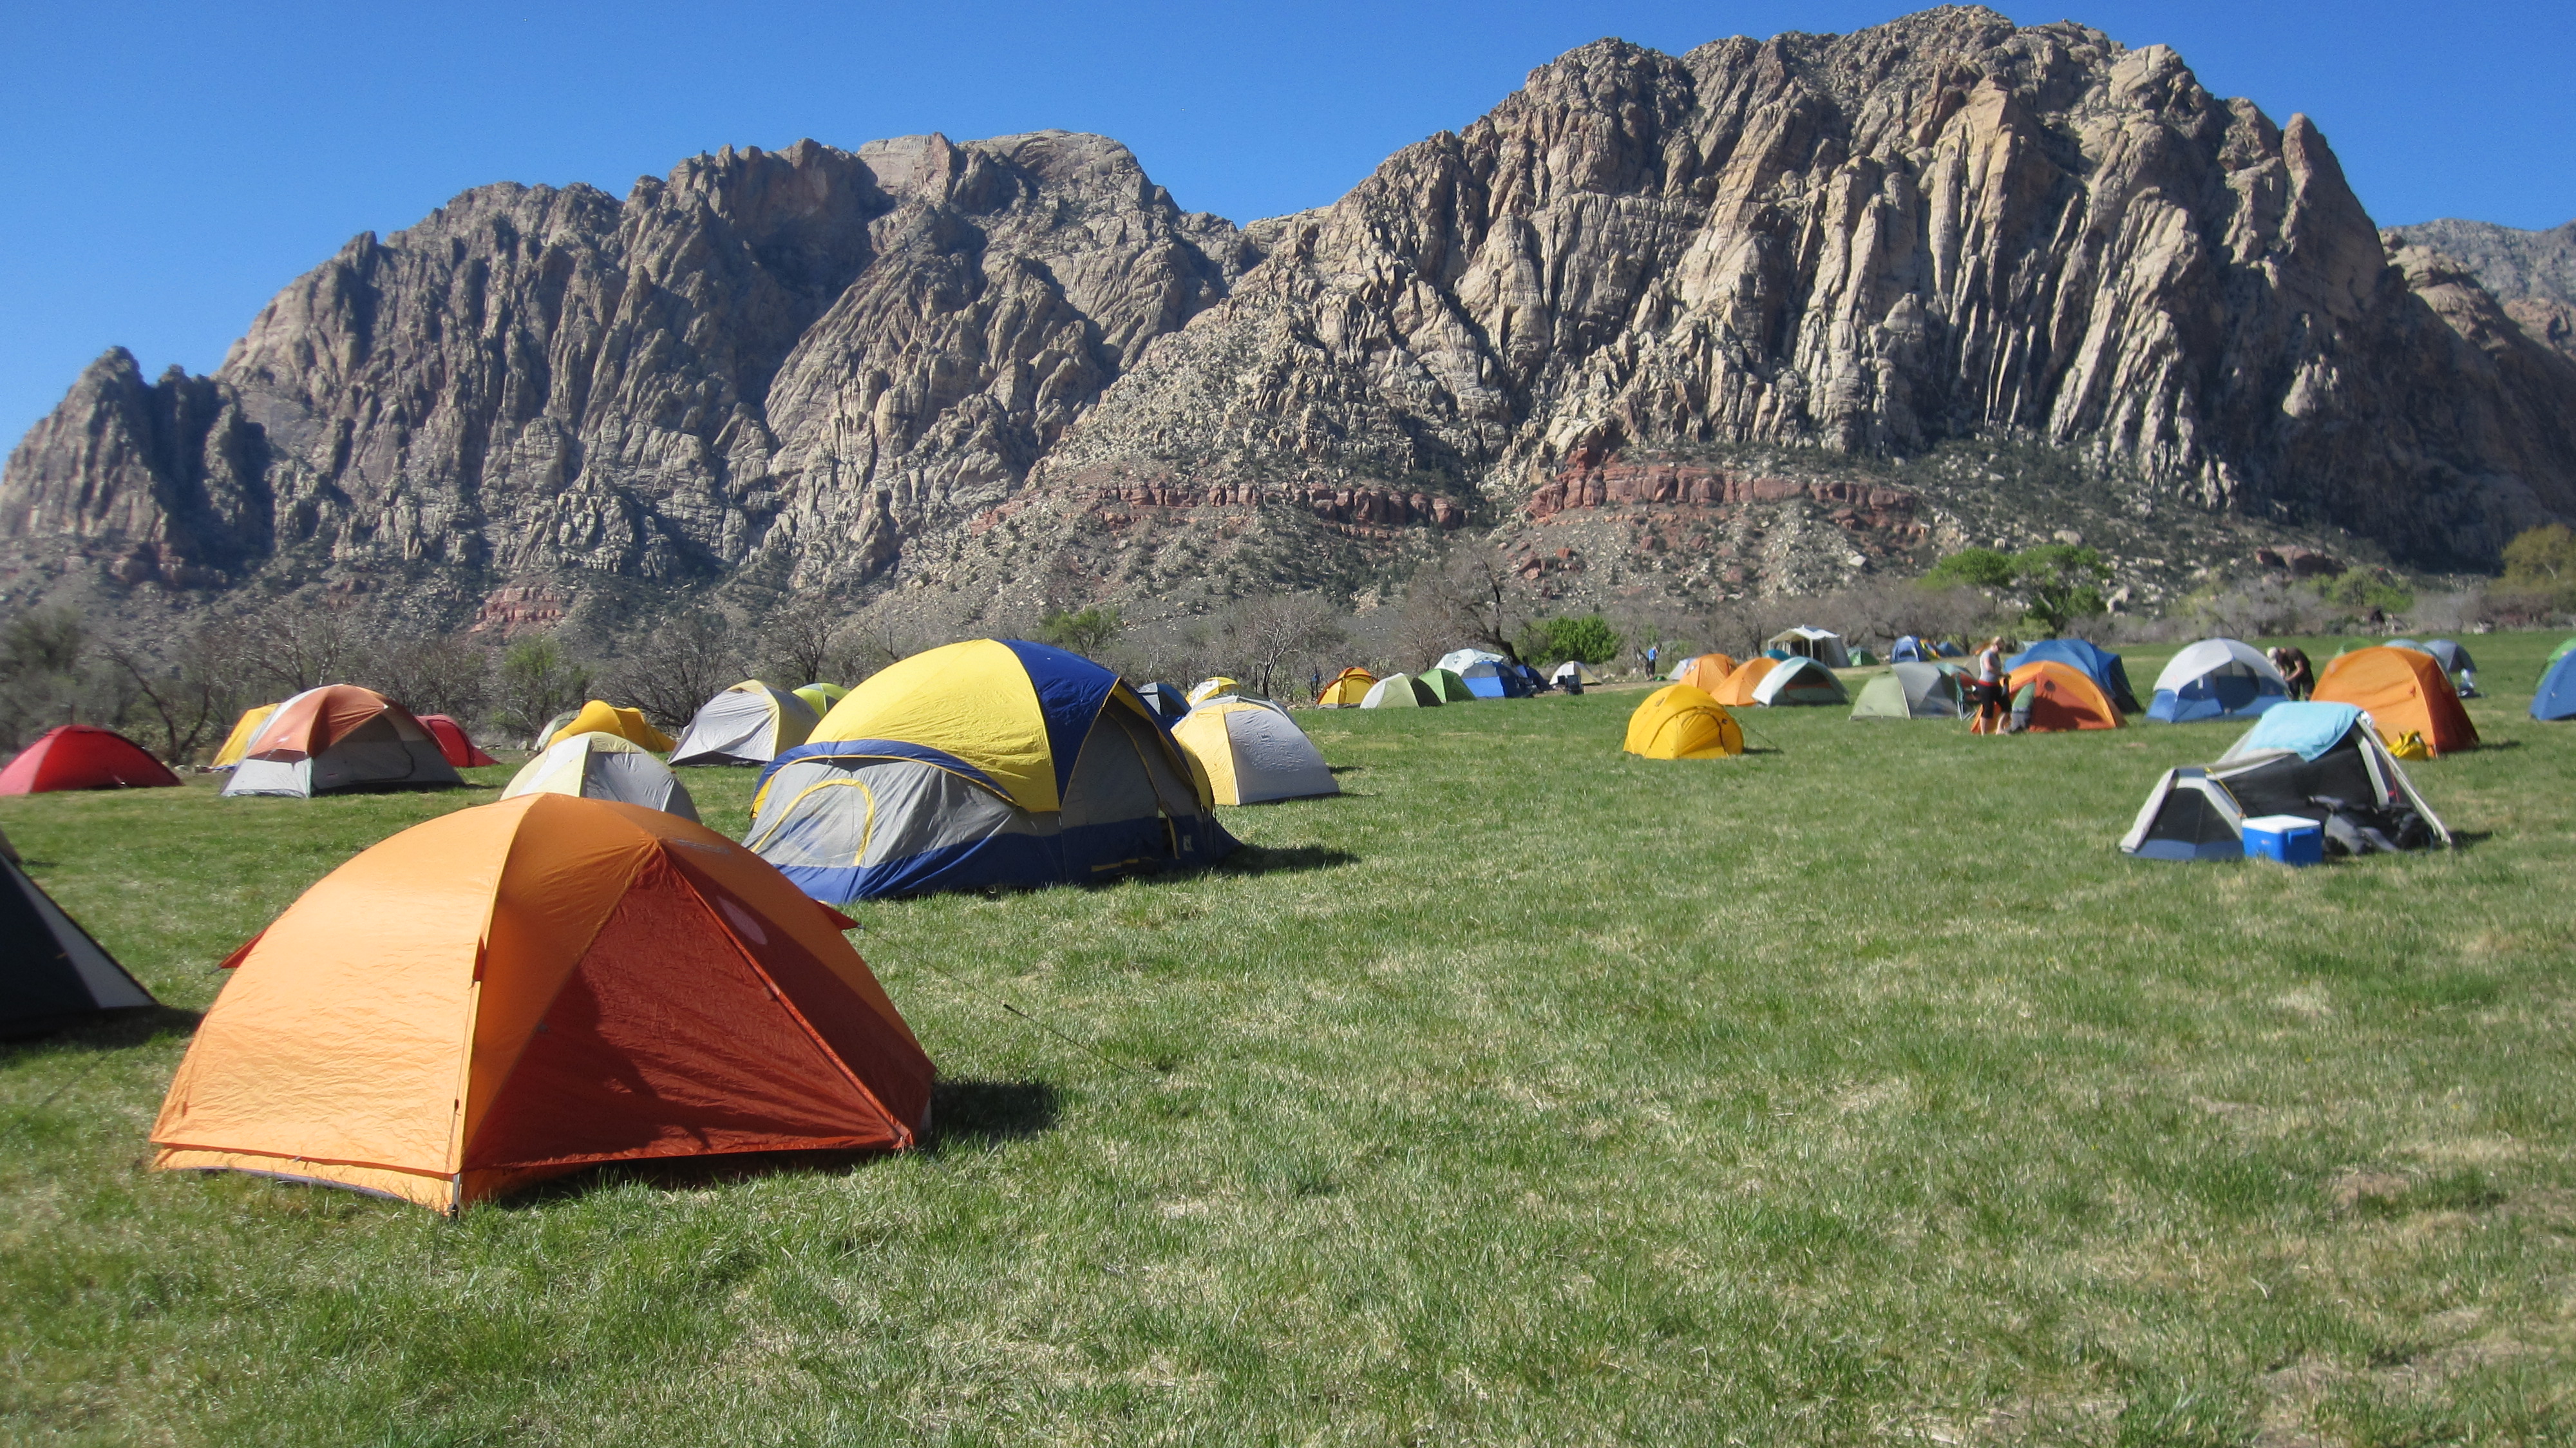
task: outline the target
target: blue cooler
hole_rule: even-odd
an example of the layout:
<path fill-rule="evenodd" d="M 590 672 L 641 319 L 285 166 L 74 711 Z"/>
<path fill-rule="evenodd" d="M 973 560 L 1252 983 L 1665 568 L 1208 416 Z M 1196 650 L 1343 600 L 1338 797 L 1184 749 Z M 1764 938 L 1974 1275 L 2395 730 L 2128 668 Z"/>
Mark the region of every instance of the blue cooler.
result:
<path fill-rule="evenodd" d="M 2245 819 L 2242 825 L 2244 855 L 2249 858 L 2271 859 L 2294 867 L 2321 863 L 2323 856 L 2323 831 L 2320 823 L 2300 816 L 2276 815 Z"/>

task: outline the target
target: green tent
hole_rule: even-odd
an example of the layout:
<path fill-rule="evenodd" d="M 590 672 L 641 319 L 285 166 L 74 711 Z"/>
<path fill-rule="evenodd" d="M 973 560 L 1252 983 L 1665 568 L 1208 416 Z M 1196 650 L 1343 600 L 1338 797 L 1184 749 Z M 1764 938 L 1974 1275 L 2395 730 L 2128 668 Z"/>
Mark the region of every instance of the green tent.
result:
<path fill-rule="evenodd" d="M 1442 702 L 1474 702 L 1478 697 L 1469 688 L 1464 678 L 1455 671 L 1434 667 L 1423 671 L 1415 677 L 1434 691 Z"/>
<path fill-rule="evenodd" d="M 1903 719 L 1926 718 L 1957 719 L 1965 716 L 1964 698 L 1954 673 L 1931 664 L 1907 663 L 1894 666 L 1890 672 L 1870 679 L 1862 690 L 1849 717 L 1853 719 Z"/>
<path fill-rule="evenodd" d="M 1396 672 L 1380 679 L 1370 688 L 1358 706 L 1364 709 L 1408 708 L 1438 705 L 1443 701 L 1430 687 L 1417 678 Z"/>

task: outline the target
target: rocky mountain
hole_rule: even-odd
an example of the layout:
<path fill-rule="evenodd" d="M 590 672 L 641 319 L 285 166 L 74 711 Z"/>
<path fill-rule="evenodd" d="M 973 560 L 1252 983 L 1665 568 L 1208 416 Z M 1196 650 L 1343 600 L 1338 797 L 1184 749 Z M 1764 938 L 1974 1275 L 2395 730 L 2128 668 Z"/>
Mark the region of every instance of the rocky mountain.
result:
<path fill-rule="evenodd" d="M 2479 566 L 2530 522 L 2576 516 L 2576 361 L 2534 338 L 2455 250 L 2384 244 L 2315 125 L 2210 95 L 2170 49 L 2129 49 L 2075 23 L 2019 28 L 1986 9 L 1942 8 L 1850 35 L 1720 40 L 1678 57 L 1606 40 L 1559 58 L 1473 126 L 1407 147 L 1331 207 L 1245 226 L 1181 212 L 1114 141 L 1065 134 L 703 155 L 617 199 L 588 188 L 483 187 L 392 238 L 361 237 L 272 302 L 214 377 L 145 379 L 121 351 L 101 359 L 9 458 L 0 497 L 14 577 L 182 593 L 252 577 L 359 589 L 399 580 L 406 605 L 448 622 L 545 623 L 590 599 L 706 585 L 755 599 L 812 587 L 964 620 L 1114 598 L 1142 616 L 1283 586 L 1368 596 L 1456 539 L 1490 540 L 1568 601 L 1708 598 L 1813 587 L 1969 540 L 2100 539 L 2147 591 L 2272 539 L 2363 540 L 2420 567 Z"/>
<path fill-rule="evenodd" d="M 2522 230 L 2484 222 L 2446 219 L 2389 229 L 2383 234 L 2391 248 L 2419 248 L 2451 258 L 2454 270 L 2464 270 L 2503 305 L 2506 312 L 2531 335 L 2571 355 L 2576 355 L 2576 221 L 2545 231 Z"/>

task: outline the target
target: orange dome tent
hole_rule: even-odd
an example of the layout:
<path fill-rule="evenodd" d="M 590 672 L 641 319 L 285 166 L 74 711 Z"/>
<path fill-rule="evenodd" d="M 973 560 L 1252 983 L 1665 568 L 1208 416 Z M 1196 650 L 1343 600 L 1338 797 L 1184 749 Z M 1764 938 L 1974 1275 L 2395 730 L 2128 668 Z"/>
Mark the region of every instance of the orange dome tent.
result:
<path fill-rule="evenodd" d="M 1756 656 L 1733 668 L 1715 688 L 1706 690 L 1718 704 L 1733 707 L 1747 707 L 1755 704 L 1754 691 L 1767 675 L 1780 666 L 1781 661 L 1767 656 Z"/>
<path fill-rule="evenodd" d="M 436 738 L 403 706 L 369 689 L 342 684 L 307 690 L 278 705 L 253 736 L 223 793 L 227 795 L 281 795 L 305 798 L 337 790 L 376 787 L 439 787 L 463 785 Z"/>
<path fill-rule="evenodd" d="M 2019 697 L 2025 686 L 2032 689 L 2026 727 L 2031 733 L 2123 728 L 2124 717 L 2098 683 L 2080 669 L 2052 660 L 2034 660 L 2014 670 L 2007 676 L 2006 689 L 2020 712 Z"/>
<path fill-rule="evenodd" d="M 1694 656 L 1672 675 L 1673 683 L 1688 685 L 1714 697 L 1718 689 L 1738 667 L 1736 660 L 1720 651 Z"/>
<path fill-rule="evenodd" d="M 156 1169 L 236 1170 L 356 1188 L 447 1211 L 594 1163 L 796 1149 L 894 1149 L 912 1146 L 926 1128 L 933 1069 L 901 1016 L 839 930 L 848 921 L 811 900 L 759 857 L 702 826 L 653 809 L 542 792 L 451 813 L 392 836 L 324 877 L 227 963 L 235 972 L 198 1029 L 152 1129 Z"/>
<path fill-rule="evenodd" d="M 2438 658 L 2414 649 L 2375 645 L 2336 657 L 2327 665 L 2312 694 L 2314 701 L 2352 704 L 2368 714 L 2375 729 L 2392 746 L 2407 732 L 2417 732 L 2434 756 L 2476 747 L 2478 736 Z"/>

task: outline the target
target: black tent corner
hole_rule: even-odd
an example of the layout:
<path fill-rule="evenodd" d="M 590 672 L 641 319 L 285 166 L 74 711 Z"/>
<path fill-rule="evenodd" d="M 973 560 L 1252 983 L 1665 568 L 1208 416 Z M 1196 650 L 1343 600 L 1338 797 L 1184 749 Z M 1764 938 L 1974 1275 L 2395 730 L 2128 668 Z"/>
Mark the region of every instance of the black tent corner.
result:
<path fill-rule="evenodd" d="M 0 852 L 0 1039 L 27 1037 L 103 1019 L 119 1013 L 157 1008 L 158 1002 L 21 870 L 13 856 Z"/>

